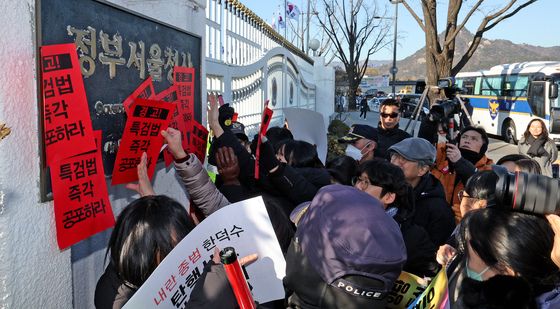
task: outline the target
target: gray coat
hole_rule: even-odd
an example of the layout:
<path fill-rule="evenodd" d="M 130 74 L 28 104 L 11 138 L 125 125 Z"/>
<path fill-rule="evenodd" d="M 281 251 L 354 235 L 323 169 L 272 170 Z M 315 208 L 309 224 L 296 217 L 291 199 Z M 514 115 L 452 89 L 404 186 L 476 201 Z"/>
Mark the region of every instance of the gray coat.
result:
<path fill-rule="evenodd" d="M 203 167 L 201 163 L 195 155 L 189 153 L 189 157 L 187 161 L 180 163 L 175 163 L 175 168 L 178 176 L 187 190 L 195 206 L 201 210 L 205 217 L 207 217 L 218 209 L 230 204 L 230 203 L 215 186 L 213 182 L 210 179 L 207 172 Z"/>
<path fill-rule="evenodd" d="M 550 154 L 549 156 L 535 157 L 531 157 L 527 153 L 531 145 L 526 142 L 524 137 L 522 137 L 518 144 L 519 153 L 530 157 L 539 163 L 543 174 L 547 176 L 552 177 L 552 165 L 556 160 L 558 156 L 558 151 L 556 146 L 554 142 L 550 140 L 545 143 L 544 147 L 546 151 Z"/>

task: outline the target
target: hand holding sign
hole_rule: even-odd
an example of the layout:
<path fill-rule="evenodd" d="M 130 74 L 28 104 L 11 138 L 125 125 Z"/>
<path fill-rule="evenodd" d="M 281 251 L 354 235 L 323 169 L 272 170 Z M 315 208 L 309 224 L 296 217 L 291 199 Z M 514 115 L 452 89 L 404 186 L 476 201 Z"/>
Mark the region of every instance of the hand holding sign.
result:
<path fill-rule="evenodd" d="M 154 192 L 149 176 L 148 178 L 147 165 L 147 154 L 148 153 L 144 152 L 141 157 L 141 161 L 137 168 L 138 176 L 138 183 L 136 184 L 130 183 L 126 184 L 126 188 L 132 190 L 136 191 L 142 197 L 153 195 L 155 195 L 155 190 Z"/>
<path fill-rule="evenodd" d="M 168 149 L 174 158 L 175 159 L 179 159 L 186 158 L 187 154 L 182 146 L 182 142 L 181 138 L 182 135 L 180 131 L 170 127 L 165 130 L 161 131 L 161 134 L 164 138 L 168 146 Z"/>

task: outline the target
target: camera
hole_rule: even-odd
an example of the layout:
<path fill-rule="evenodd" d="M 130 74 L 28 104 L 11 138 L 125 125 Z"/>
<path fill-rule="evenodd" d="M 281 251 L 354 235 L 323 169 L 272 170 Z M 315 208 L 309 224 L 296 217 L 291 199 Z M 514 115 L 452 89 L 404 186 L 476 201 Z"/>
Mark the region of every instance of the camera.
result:
<path fill-rule="evenodd" d="M 432 106 L 429 113 L 429 116 L 432 121 L 441 122 L 446 122 L 446 120 L 461 112 L 461 103 L 457 97 L 457 94 L 461 93 L 462 89 L 456 86 L 451 78 L 447 78 L 445 79 L 440 79 L 438 82 L 438 88 L 444 91 L 445 95 L 447 99 L 439 101 Z"/>
<path fill-rule="evenodd" d="M 539 214 L 548 214 L 557 213 L 560 208 L 560 184 L 558 180 L 543 175 L 529 174 L 522 172 L 509 173 L 505 169 L 493 168 L 494 172 L 498 175 L 495 194 L 497 207 L 507 209 Z"/>

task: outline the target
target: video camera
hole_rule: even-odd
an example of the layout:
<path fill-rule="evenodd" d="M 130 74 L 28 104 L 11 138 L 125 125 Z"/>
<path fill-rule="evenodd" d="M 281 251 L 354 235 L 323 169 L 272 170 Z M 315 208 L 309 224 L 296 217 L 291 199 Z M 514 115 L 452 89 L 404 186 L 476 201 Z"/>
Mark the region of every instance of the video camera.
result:
<path fill-rule="evenodd" d="M 461 103 L 459 99 L 457 98 L 457 94 L 461 93 L 463 90 L 455 85 L 452 78 L 448 78 L 444 79 L 440 79 L 438 82 L 438 88 L 444 91 L 445 95 L 447 99 L 436 102 L 431 108 L 428 115 L 431 120 L 436 122 L 447 123 L 449 118 L 452 118 L 455 114 L 459 114 L 462 110 Z"/>

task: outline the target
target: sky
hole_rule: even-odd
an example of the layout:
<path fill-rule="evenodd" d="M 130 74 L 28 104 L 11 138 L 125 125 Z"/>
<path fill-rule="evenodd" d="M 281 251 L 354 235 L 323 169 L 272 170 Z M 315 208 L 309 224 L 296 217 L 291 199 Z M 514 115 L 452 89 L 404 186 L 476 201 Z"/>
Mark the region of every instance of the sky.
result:
<path fill-rule="evenodd" d="M 501 22 L 496 26 L 484 34 L 484 38 L 509 40 L 518 44 L 523 43 L 545 47 L 560 46 L 559 26 L 555 23 L 560 17 L 560 0 L 538 0 L 508 19 Z M 425 46 L 424 34 L 415 20 L 402 4 L 398 7 L 398 34 L 397 59 L 402 60 Z M 280 5 L 283 5 L 284 1 L 274 0 L 270 1 L 262 0 L 239 0 L 246 6 L 266 21 L 272 22 L 274 13 L 279 11 Z M 395 5 L 390 3 L 390 0 L 377 0 L 378 14 L 392 19 L 395 10 Z M 375 60 L 391 60 L 393 54 L 392 43 L 369 58 Z M 510 0 L 486 0 L 481 8 L 486 11 L 492 8 L 501 7 Z M 483 15 L 475 13 L 467 24 L 467 29 L 473 32 L 477 29 Z M 444 22 L 447 11 L 446 0 L 438 0 L 438 11 L 444 15 L 438 16 L 438 23 Z M 307 0 L 290 0 L 304 12 L 307 8 Z M 462 11 L 468 11 L 474 0 L 469 0 L 463 6 Z M 419 0 L 410 0 L 406 2 L 414 8 L 418 6 Z M 392 23 L 392 20 L 384 20 L 384 22 Z M 390 34 L 392 38 L 394 28 L 392 28 Z M 366 0 L 367 3 L 373 3 L 373 0 Z M 443 26 L 437 27 L 440 32 Z M 517 2 L 525 2 L 523 0 Z"/>

